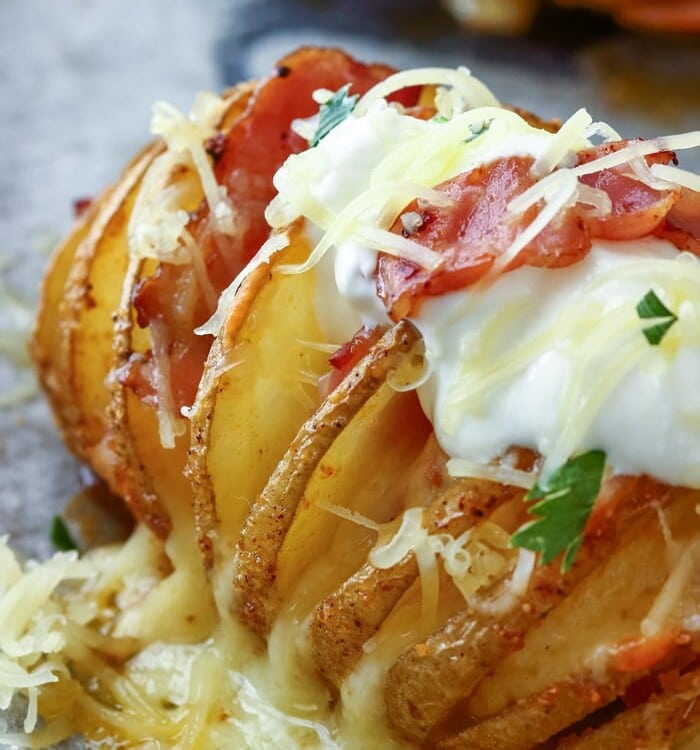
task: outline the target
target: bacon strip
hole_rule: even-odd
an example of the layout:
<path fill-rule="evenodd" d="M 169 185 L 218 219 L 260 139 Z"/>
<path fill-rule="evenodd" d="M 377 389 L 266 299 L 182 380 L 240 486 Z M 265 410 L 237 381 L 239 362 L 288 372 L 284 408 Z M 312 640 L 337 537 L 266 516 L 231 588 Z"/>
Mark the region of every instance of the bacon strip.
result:
<path fill-rule="evenodd" d="M 210 226 L 208 205 L 203 204 L 190 221 L 188 229 L 201 249 L 212 286 L 218 294 L 231 282 L 267 238 L 269 230 L 264 218 L 264 209 L 274 196 L 272 177 L 288 156 L 307 148 L 308 143 L 290 130 L 294 119 L 313 116 L 319 107 L 312 98 L 312 92 L 319 88 L 337 89 L 349 81 L 352 92 L 362 94 L 394 71 L 388 66 L 362 64 L 336 49 L 302 48 L 278 62 L 277 74 L 261 83 L 253 94 L 246 111 L 233 125 L 224 138 L 218 137 L 208 145 L 217 181 L 225 186 L 236 215 L 239 230 L 235 236 L 220 235 Z M 169 352 L 173 358 L 171 386 L 176 409 L 193 402 L 211 341 L 210 337 L 196 336 L 193 331 L 213 313 L 199 289 L 191 267 L 161 263 L 155 274 L 140 285 L 134 298 L 139 324 L 145 328 L 154 320 L 162 321 L 169 334 Z M 136 360 L 131 363 L 128 382 L 133 383 L 140 377 L 147 380 L 150 373 Z M 409 104 L 415 102 L 415 92 L 407 91 L 397 98 Z"/>
<path fill-rule="evenodd" d="M 443 262 L 436 270 L 426 270 L 409 261 L 380 253 L 377 266 L 377 290 L 394 320 L 414 315 L 425 298 L 467 287 L 482 279 L 525 227 L 529 225 L 541 209 L 541 202 L 520 215 L 514 214 L 507 208 L 510 201 L 533 185 L 537 180 L 530 174 L 533 158 L 514 156 L 499 159 L 449 180 L 435 188 L 451 199 L 449 206 L 421 208 L 416 200 L 406 207 L 405 212 L 417 213 L 421 220 L 414 232 L 408 233 L 400 217 L 391 228 L 392 232 L 401 233 L 440 254 Z M 612 206 L 610 214 L 603 217 L 593 215 L 578 204 L 564 209 L 525 247 L 507 267 L 506 271 L 525 265 L 538 267 L 559 268 L 580 262 L 590 250 L 593 239 L 628 240 L 646 236 L 659 230 L 681 196 L 679 189 L 657 190 L 627 175 L 623 167 L 615 167 L 580 177 L 582 183 L 608 193 Z M 626 140 L 584 150 L 579 155 L 579 163 L 586 163 L 629 144 Z M 690 249 L 687 232 L 674 228 L 674 235 L 667 229 L 666 236 L 684 244 L 683 249 Z M 666 163 L 676 157 L 666 152 L 647 157 L 648 163 Z"/>

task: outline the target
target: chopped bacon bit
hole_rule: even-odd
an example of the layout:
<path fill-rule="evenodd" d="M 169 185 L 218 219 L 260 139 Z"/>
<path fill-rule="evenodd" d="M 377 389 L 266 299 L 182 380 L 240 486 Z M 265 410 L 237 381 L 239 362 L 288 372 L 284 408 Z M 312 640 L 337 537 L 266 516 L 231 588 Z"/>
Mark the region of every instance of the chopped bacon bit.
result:
<path fill-rule="evenodd" d="M 521 215 L 513 215 L 508 209 L 509 202 L 533 185 L 535 181 L 530 172 L 533 161 L 530 157 L 506 157 L 487 164 L 447 181 L 436 188 L 451 199 L 450 206 L 429 208 L 420 213 L 424 223 L 411 235 L 412 239 L 440 254 L 443 262 L 436 270 L 428 271 L 407 260 L 380 254 L 377 266 L 377 290 L 394 320 L 415 314 L 423 299 L 466 287 L 480 280 L 492 267 L 497 257 L 508 249 L 520 232 L 534 220 L 543 204 L 533 206 Z M 674 216 L 673 210 L 682 194 L 679 189 L 656 190 L 627 175 L 622 165 L 580 177 L 582 183 L 607 192 L 613 207 L 609 216 L 599 217 L 576 206 L 564 208 L 509 264 L 506 271 L 525 265 L 554 268 L 564 267 L 579 262 L 589 251 L 594 237 L 627 241 L 664 230 L 666 219 Z M 590 148 L 579 153 L 579 164 L 586 163 L 625 147 L 629 141 L 619 141 Z M 689 238 L 688 227 L 675 223 L 673 235 L 677 245 L 696 253 L 698 245 L 697 236 Z M 676 156 L 670 152 L 660 152 L 646 157 L 649 164 L 674 162 Z M 697 222 L 697 204 L 676 212 Z M 418 202 L 412 201 L 401 214 L 417 211 Z M 398 219 L 390 231 L 403 234 L 403 226 Z"/>
<path fill-rule="evenodd" d="M 363 357 L 368 353 L 371 348 L 379 339 L 383 332 L 380 327 L 368 328 L 364 326 L 354 335 L 351 340 L 342 345 L 338 350 L 329 357 L 329 363 L 334 368 L 328 386 L 329 392 L 333 391 Z"/>
<path fill-rule="evenodd" d="M 498 160 L 451 179 L 436 188 L 452 199 L 448 207 L 430 207 L 422 212 L 423 223 L 412 236 L 413 240 L 441 254 L 443 263 L 436 271 L 427 271 L 408 261 L 381 254 L 378 263 L 377 291 L 395 320 L 412 314 L 423 297 L 440 295 L 471 285 L 483 277 L 492 266 L 498 254 L 510 245 L 524 226 L 531 222 L 539 209 L 535 206 L 522 215 L 513 215 L 508 208 L 509 201 L 535 183 L 530 171 L 533 158 L 516 156 Z M 548 267 L 562 267 L 577 262 L 588 252 L 591 243 L 582 220 L 575 209 L 566 209 L 557 221 L 550 223 L 532 242 L 527 245 L 510 265 L 509 270 L 524 264 Z M 403 212 L 417 211 L 418 205 L 414 200 Z M 402 224 L 398 219 L 391 231 L 401 233 Z"/>
<path fill-rule="evenodd" d="M 661 688 L 664 692 L 671 692 L 677 690 L 681 683 L 681 678 L 680 669 L 673 669 L 659 675 L 658 681 Z"/>
<path fill-rule="evenodd" d="M 598 145 L 583 149 L 577 153 L 577 164 L 583 164 L 589 163 L 604 156 L 617 152 L 626 147 L 642 140 L 643 139 L 622 139 L 617 141 L 606 142 Z M 646 156 L 645 159 L 649 165 L 656 164 L 666 164 L 670 163 L 677 164 L 678 162 L 675 152 L 661 151 Z"/>
<path fill-rule="evenodd" d="M 606 239 L 619 240 L 635 239 L 652 233 L 661 223 L 679 197 L 679 192 L 673 189 L 665 190 L 656 190 L 625 174 L 625 165 L 582 176 L 580 182 L 606 192 L 612 201 L 612 210 L 610 216 L 590 219 L 592 235 Z M 584 150 L 578 153 L 578 164 L 584 164 L 618 151 L 635 141 L 622 140 L 602 144 Z M 676 155 L 672 152 L 664 151 L 646 156 L 647 165 L 677 163 Z"/>
<path fill-rule="evenodd" d="M 633 672 L 642 671 L 650 668 L 659 662 L 665 657 L 676 647 L 679 634 L 679 630 L 670 630 L 648 638 L 642 637 L 630 639 L 619 644 L 615 650 L 615 668 L 621 672 Z"/>
<path fill-rule="evenodd" d="M 215 162 L 220 158 L 224 150 L 226 140 L 226 136 L 222 133 L 219 133 L 209 138 L 205 145 L 205 149 Z"/>
<path fill-rule="evenodd" d="M 561 126 L 561 120 L 557 119 L 545 120 L 532 113 L 525 109 L 512 105 L 506 106 L 506 108 L 516 113 L 531 126 L 537 128 L 544 130 L 551 133 L 556 133 Z"/>
<path fill-rule="evenodd" d="M 85 215 L 93 203 L 93 199 L 90 197 L 82 197 L 74 200 L 73 203 L 73 210 L 74 218 L 78 219 Z"/>
<path fill-rule="evenodd" d="M 679 251 L 686 251 L 700 257 L 700 235 L 696 235 L 672 225 L 668 217 L 653 232 L 654 236 L 661 238 L 673 244 Z"/>
<path fill-rule="evenodd" d="M 119 383 L 123 386 L 130 389 L 142 402 L 153 407 L 157 407 L 157 393 L 154 385 L 153 360 L 152 352 L 147 354 L 132 353 L 128 361 L 118 369 L 116 374 Z"/>
<path fill-rule="evenodd" d="M 416 119 L 425 120 L 429 120 L 436 116 L 437 111 L 434 106 L 416 105 L 415 106 L 406 107 L 405 114 Z"/>
<path fill-rule="evenodd" d="M 387 96 L 387 101 L 399 104 L 405 108 L 408 114 L 422 118 L 423 114 L 428 111 L 432 111 L 431 118 L 435 113 L 435 109 L 431 106 L 419 106 L 419 101 L 424 87 L 420 85 L 403 88 Z M 373 65 L 372 69 L 376 71 L 384 66 Z"/>
<path fill-rule="evenodd" d="M 673 243 L 680 251 L 688 251 L 700 257 L 700 192 L 683 187 L 679 198 L 667 215 L 665 219 L 655 230 L 654 234 Z"/>
<path fill-rule="evenodd" d="M 660 693 L 673 693 L 683 688 L 683 675 L 693 671 L 700 666 L 700 660 L 692 653 L 685 658 L 681 655 L 677 656 L 679 663 L 676 667 L 662 673 L 649 675 L 634 683 L 628 688 L 623 697 L 623 701 L 628 708 L 644 703 L 653 695 Z"/>
<path fill-rule="evenodd" d="M 431 464 L 426 468 L 425 479 L 430 486 L 436 488 L 443 486 L 445 479 L 444 468 L 445 470 L 444 461 L 439 464 Z"/>
<path fill-rule="evenodd" d="M 215 159 L 214 170 L 218 182 L 225 186 L 234 209 L 239 231 L 233 236 L 219 234 L 211 225 L 208 206 L 204 202 L 189 222 L 188 229 L 200 248 L 212 286 L 218 294 L 232 281 L 267 238 L 269 230 L 264 218 L 264 210 L 275 194 L 271 178 L 288 156 L 309 147 L 307 142 L 291 130 L 292 120 L 312 116 L 318 108 L 311 95 L 318 88 L 337 89 L 349 81 L 353 92 L 362 94 L 395 71 L 387 66 L 361 64 L 340 51 L 304 48 L 284 58 L 277 66 L 275 75 L 260 84 L 252 95 L 246 109 L 223 138 L 218 136 L 208 142 L 207 146 Z M 174 358 L 171 380 L 176 409 L 193 402 L 211 341 L 209 337 L 195 336 L 194 329 L 205 321 L 213 311 L 206 304 L 189 267 L 160 263 L 154 276 L 139 286 L 133 300 L 140 326 L 147 327 L 154 318 L 163 321 L 169 334 L 169 350 Z M 407 106 L 415 105 L 417 98 L 416 91 L 405 90 L 396 99 Z"/>

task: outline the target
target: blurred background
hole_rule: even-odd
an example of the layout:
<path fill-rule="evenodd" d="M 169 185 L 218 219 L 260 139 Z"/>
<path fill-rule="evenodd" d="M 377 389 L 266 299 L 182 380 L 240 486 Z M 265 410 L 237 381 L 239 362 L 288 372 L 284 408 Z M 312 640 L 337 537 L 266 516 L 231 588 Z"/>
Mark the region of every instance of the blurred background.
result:
<path fill-rule="evenodd" d="M 339 0 L 0 0 L 0 390 L 0 531 L 27 555 L 47 556 L 51 551 L 48 530 L 51 517 L 80 489 L 80 473 L 56 436 L 46 407 L 38 395 L 24 349 L 44 265 L 55 242 L 71 225 L 74 200 L 98 194 L 147 139 L 152 101 L 164 98 L 185 111 L 199 89 L 218 90 L 230 83 L 268 73 L 279 56 L 301 44 L 341 45 L 362 59 L 388 62 L 397 66 L 466 65 L 506 102 L 526 107 L 544 117 L 565 117 L 585 105 L 596 119 L 607 120 L 626 136 L 647 136 L 700 128 L 700 2 L 630 2 L 590 0 L 597 10 L 533 0 Z M 684 158 L 682 163 L 700 169 L 700 152 Z"/>

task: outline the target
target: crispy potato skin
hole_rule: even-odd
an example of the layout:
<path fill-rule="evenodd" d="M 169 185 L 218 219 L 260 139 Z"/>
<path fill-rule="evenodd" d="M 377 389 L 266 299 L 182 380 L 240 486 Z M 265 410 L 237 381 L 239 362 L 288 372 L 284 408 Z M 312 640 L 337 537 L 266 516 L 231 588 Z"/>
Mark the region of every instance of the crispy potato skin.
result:
<path fill-rule="evenodd" d="M 216 340 L 211 350 L 200 387 L 191 424 L 191 442 L 185 471 L 190 481 L 194 495 L 194 503 L 197 539 L 206 567 L 211 570 L 214 558 L 213 544 L 219 520 L 216 509 L 215 495 L 208 460 L 212 421 L 220 386 L 219 379 L 214 375 L 217 365 L 223 362 L 261 288 L 270 280 L 270 263 L 261 263 L 247 276 L 237 294 L 234 306 L 225 323 L 224 331 Z"/>
<path fill-rule="evenodd" d="M 441 750 L 531 750 L 608 704 L 623 694 L 626 688 L 654 671 L 649 669 L 609 673 L 607 681 L 603 683 L 583 674 L 553 685 L 536 695 L 518 701 L 502 712 L 479 722 L 467 729 L 444 738 L 432 737 L 426 745 Z M 665 737 L 666 742 L 681 730 L 695 724 L 699 715 L 693 701 L 698 689 L 697 675 L 688 678 L 688 684 L 693 686 L 684 699 L 673 693 L 658 700 L 624 712 L 611 724 L 605 725 L 604 739 L 616 740 L 635 737 L 635 727 L 642 737 L 648 732 L 650 738 L 660 731 L 671 730 Z M 684 643 L 675 648 L 655 669 L 669 669 L 687 662 L 691 648 Z M 680 706 L 688 712 L 687 721 L 676 715 L 674 721 L 674 709 Z M 636 723 L 646 708 L 649 716 L 641 726 Z M 636 747 L 624 743 L 600 746 L 619 748 Z M 599 749 L 598 743 L 584 746 Z"/>
<path fill-rule="evenodd" d="M 80 458 L 86 461 L 109 482 L 113 481 L 111 466 L 102 464 L 100 455 L 93 451 L 105 435 L 104 414 L 109 399 L 103 385 L 111 357 L 111 318 L 117 304 L 110 304 L 110 297 L 95 296 L 94 283 L 98 265 L 103 259 L 105 237 L 110 233 L 125 233 L 127 219 L 125 212 L 130 196 L 134 195 L 146 170 L 163 147 L 158 144 L 149 144 L 131 161 L 115 185 L 107 190 L 91 207 L 56 253 L 47 273 L 42 290 L 40 307 L 30 348 L 40 373 L 40 379 L 49 397 L 56 421 L 69 448 Z M 126 267 L 126 256 L 116 262 L 123 270 L 110 278 L 108 282 L 116 303 Z"/>
<path fill-rule="evenodd" d="M 338 686 L 361 657 L 363 644 L 374 635 L 401 597 L 418 577 L 419 572 L 414 553 L 410 553 L 402 561 L 389 569 L 377 569 L 368 562 L 351 578 L 319 605 L 315 612 L 311 625 L 311 637 L 315 660 L 324 676 Z M 482 480 L 456 479 L 432 503 L 427 511 L 429 534 L 447 533 L 458 536 L 490 514 L 498 506 L 522 495 L 522 490 Z"/>
<path fill-rule="evenodd" d="M 235 585 L 240 598 L 239 611 L 241 617 L 257 633 L 266 634 L 276 613 L 278 603 L 275 588 L 277 557 L 309 478 L 330 445 L 361 407 L 374 394 L 403 355 L 408 352 L 418 339 L 419 334 L 409 322 L 401 322 L 391 328 L 347 377 L 330 395 L 314 415 L 300 430 L 260 496 L 254 504 L 244 526 L 238 545 Z"/>
<path fill-rule="evenodd" d="M 551 686 L 546 692 L 519 702 L 498 716 L 481 721 L 472 728 L 429 745 L 439 750 L 529 750 L 546 741 L 564 727 L 581 719 L 615 699 L 624 685 L 600 685 L 591 680 L 581 679 Z"/>
<path fill-rule="evenodd" d="M 30 351 L 37 369 L 40 382 L 49 400 L 56 423 L 60 430 L 65 443 L 74 451 L 72 432 L 67 429 L 70 412 L 70 399 L 66 397 L 66 389 L 64 381 L 66 366 L 61 360 L 61 330 L 64 325 L 61 315 L 65 286 L 77 251 L 89 232 L 98 215 L 108 201 L 113 188 L 109 188 L 99 200 L 93 202 L 87 211 L 79 220 L 65 240 L 56 248 L 44 277 L 40 297 L 40 305 L 35 321 L 33 334 L 30 344 Z"/>
<path fill-rule="evenodd" d="M 641 511 L 652 519 L 655 513 L 647 507 L 651 502 L 662 508 L 674 498 L 670 493 L 650 494 L 636 484 L 629 485 L 638 490 L 627 494 L 620 500 L 615 514 L 607 514 L 583 546 L 572 569 L 563 574 L 555 563 L 536 567 L 531 575 L 525 597 L 515 608 L 496 613 L 484 612 L 465 607 L 425 641 L 406 651 L 389 670 L 385 686 L 385 697 L 391 720 L 407 737 L 420 742 L 446 717 L 450 709 L 464 696 L 468 696 L 493 665 L 497 663 L 508 653 L 522 648 L 526 634 L 540 623 L 556 605 L 572 593 L 576 586 L 603 563 L 615 548 L 620 534 L 633 517 Z M 479 594 L 477 598 L 486 603 L 505 594 L 504 584 L 498 582 L 491 589 Z"/>

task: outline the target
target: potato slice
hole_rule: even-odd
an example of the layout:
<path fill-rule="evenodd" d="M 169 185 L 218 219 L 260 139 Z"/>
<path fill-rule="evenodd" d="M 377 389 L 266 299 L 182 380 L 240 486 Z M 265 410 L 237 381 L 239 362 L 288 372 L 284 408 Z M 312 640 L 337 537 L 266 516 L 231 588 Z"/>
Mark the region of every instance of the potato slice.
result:
<path fill-rule="evenodd" d="M 31 349 L 38 366 L 41 381 L 49 397 L 56 420 L 70 449 L 80 457 L 89 461 L 91 448 L 103 437 L 103 415 L 108 399 L 103 383 L 111 356 L 111 316 L 115 309 L 126 266 L 126 254 L 111 267 L 112 278 L 98 276 L 105 268 L 105 242 L 112 242 L 111 235 L 124 229 L 129 206 L 146 170 L 159 151 L 161 146 L 151 144 L 143 149 L 128 165 L 117 183 L 96 200 L 68 237 L 57 249 L 45 278 Z"/>
<path fill-rule="evenodd" d="M 436 741 L 431 745 L 438 750 L 528 750 L 538 747 L 564 727 L 590 714 L 615 699 L 637 676 L 628 676 L 621 682 L 602 685 L 583 677 L 553 684 L 546 690 L 522 700 L 500 714 L 485 720 L 458 734 Z"/>
<path fill-rule="evenodd" d="M 243 619 L 258 633 L 266 634 L 276 613 L 279 601 L 276 586 L 278 555 L 309 480 L 324 455 L 347 424 L 380 387 L 389 373 L 418 340 L 419 334 L 409 322 L 400 322 L 389 330 L 301 428 L 261 493 L 254 502 L 238 543 L 237 570 L 235 585 L 239 598 L 238 609 Z"/>
<path fill-rule="evenodd" d="M 100 212 L 109 201 L 113 188 L 108 188 L 100 199 L 93 202 L 87 211 L 79 220 L 70 233 L 54 251 L 42 285 L 39 308 L 30 345 L 30 350 L 37 367 L 40 382 L 49 400 L 58 426 L 66 443 L 71 444 L 72 435 L 65 428 L 69 417 L 63 413 L 70 410 L 70 399 L 66 398 L 66 389 L 62 377 L 65 373 L 65 365 L 59 361 L 62 353 L 60 345 L 61 337 L 59 332 L 61 325 L 60 315 L 66 283 L 78 248 L 85 239 Z"/>
<path fill-rule="evenodd" d="M 375 634 L 387 616 L 420 574 L 414 553 L 410 553 L 392 568 L 379 569 L 366 562 L 363 567 L 323 601 L 316 610 L 311 626 L 312 641 L 318 665 L 324 675 L 338 686 L 362 656 L 364 643 Z M 423 500 L 430 502 L 425 523 L 430 534 L 448 533 L 456 537 L 486 517 L 498 506 L 522 495 L 522 490 L 483 480 L 458 478 L 446 481 L 446 485 L 431 502 L 428 487 Z"/>
<path fill-rule="evenodd" d="M 652 696 L 650 700 L 641 705 L 623 712 L 614 719 L 597 729 L 584 733 L 578 740 L 566 742 L 566 750 L 616 750 L 620 748 L 645 747 L 649 748 L 670 747 L 674 740 L 685 731 L 693 728 L 700 729 L 700 670 L 696 669 L 680 678 L 673 689 L 658 695 Z"/>
<path fill-rule="evenodd" d="M 541 622 L 554 607 L 568 596 L 614 549 L 619 532 L 637 510 L 652 501 L 643 484 L 638 488 L 634 483 L 633 490 L 620 500 L 616 515 L 607 516 L 595 533 L 590 535 L 570 572 L 562 574 L 556 564 L 536 567 L 530 577 L 527 590 L 521 606 L 501 608 L 494 603 L 508 599 L 510 583 L 507 579 L 474 596 L 478 605 L 464 609 L 454 616 L 429 638 L 401 656 L 387 675 L 386 698 L 392 720 L 408 736 L 418 740 L 423 738 L 446 717 L 451 707 L 470 693 L 488 671 L 507 654 L 520 648 L 525 635 Z M 670 496 L 666 493 L 656 497 L 659 503 L 668 501 Z M 655 514 L 647 509 L 647 516 L 654 522 Z"/>
<path fill-rule="evenodd" d="M 310 344 L 326 342 L 312 301 L 316 292 L 316 275 L 314 270 L 306 274 L 294 275 L 275 272 L 276 266 L 303 261 L 309 254 L 310 245 L 300 226 L 290 229 L 290 245 L 253 270 L 239 289 L 220 336 L 210 353 L 192 417 L 192 447 L 187 471 L 195 490 L 195 508 L 200 546 L 210 566 L 216 559 L 224 565 L 232 558 L 246 515 L 299 428 L 313 411 L 319 400 L 317 380 L 328 368 L 327 355 Z"/>
<path fill-rule="evenodd" d="M 531 750 L 610 703 L 625 692 L 627 687 L 658 670 L 641 669 L 610 674 L 605 682 L 601 682 L 585 672 L 553 684 L 543 691 L 519 700 L 500 713 L 476 724 L 465 731 L 430 743 L 438 750 Z M 602 736 L 609 741 L 632 736 L 633 740 L 641 739 L 647 731 L 651 734 L 668 729 L 678 731 L 690 725 L 677 716 L 673 717 L 673 709 L 684 705 L 676 695 L 667 702 L 660 701 L 641 704 L 639 713 L 632 711 L 630 719 L 616 724 L 615 719 Z M 677 646 L 656 668 L 668 670 L 688 662 L 689 654 L 687 646 Z M 637 745 L 636 741 L 628 745 L 624 742 L 603 747 L 625 748 L 630 747 L 657 747 L 657 745 Z M 690 708 L 690 720 L 694 723 L 698 716 L 689 697 L 684 709 Z M 646 724 L 635 724 L 642 714 L 646 719 Z M 599 748 L 598 743 L 584 746 Z"/>
<path fill-rule="evenodd" d="M 485 677 L 451 719 L 473 725 L 437 745 L 446 748 L 490 748 L 499 739 L 500 747 L 515 750 L 533 747 L 565 729 L 616 698 L 631 684 L 648 674 L 687 662 L 692 643 L 685 635 L 678 636 L 672 623 L 663 639 L 644 641 L 639 654 L 630 659 L 620 647 L 637 637 L 669 574 L 666 557 L 669 547 L 665 533 L 672 533 L 674 555 L 695 548 L 700 538 L 700 520 L 695 512 L 694 493 L 673 490 L 671 504 L 665 512 L 663 529 L 653 508 L 642 512 L 637 521 L 629 525 L 612 555 L 576 587 L 549 615 L 540 627 L 530 630 L 525 637 L 523 647 L 500 661 L 490 676 Z"/>
<path fill-rule="evenodd" d="M 670 532 L 674 537 L 674 555 L 692 546 L 700 530 L 700 518 L 695 512 L 697 493 L 672 488 L 669 503 L 663 513 L 663 528 L 655 507 L 642 511 L 637 521 L 624 523 L 619 526 L 621 537 L 612 554 L 550 613 L 542 625 L 527 634 L 523 648 L 511 654 L 496 667 L 492 676 L 482 682 L 469 700 L 469 711 L 476 716 L 490 715 L 504 708 L 513 701 L 543 689 L 580 671 L 581 663 L 600 663 L 600 659 L 590 662 L 599 647 L 610 647 L 639 632 L 641 622 L 647 615 L 669 573 L 671 562 L 667 556 L 669 542 L 664 534 Z"/>
<path fill-rule="evenodd" d="M 184 472 L 190 440 L 187 421 L 180 421 L 185 433 L 176 440 L 174 448 L 166 449 L 161 444 L 158 418 L 154 407 L 143 402 L 132 390 L 121 383 L 118 375 L 133 353 L 147 353 L 152 348 L 151 329 L 138 327 L 132 303 L 133 293 L 138 283 L 156 271 L 157 261 L 134 258 L 129 261 L 114 322 L 113 354 L 109 379 L 111 402 L 108 411 L 109 455 L 116 456 L 114 471 L 114 485 L 136 517 L 145 523 L 161 538 L 166 538 L 172 527 L 172 516 L 177 516 L 189 534 L 195 534 L 191 510 L 192 490 Z M 196 209 L 203 197 L 198 175 L 192 168 L 181 165 L 164 177 L 163 192 L 172 186 L 178 186 L 182 210 L 189 211 Z M 224 133 L 245 111 L 252 89 L 252 84 L 242 84 L 226 92 L 226 109 L 218 126 Z"/>
<path fill-rule="evenodd" d="M 369 519 L 376 524 L 383 524 L 395 519 L 405 505 L 405 475 L 421 451 L 430 432 L 430 426 L 414 393 L 397 393 L 385 382 L 359 411 L 333 443 L 311 476 L 278 555 L 276 585 L 280 599 L 290 602 L 301 618 L 314 609 L 319 601 L 362 565 L 376 538 L 376 531 L 352 520 L 341 518 L 329 508 L 339 508 Z"/>
<path fill-rule="evenodd" d="M 109 372 L 112 360 L 113 316 L 118 307 L 122 284 L 128 266 L 127 227 L 129 215 L 146 170 L 162 148 L 159 143 L 148 148 L 117 185 L 104 209 L 76 253 L 66 284 L 66 295 L 62 315 L 62 359 L 66 368 L 65 382 L 74 404 L 70 412 L 68 429 L 72 432 L 77 453 L 94 466 L 97 472 L 109 480 L 111 467 L 104 464 L 95 450 L 105 436 L 105 414 L 109 401 L 109 393 L 105 387 L 105 378 Z"/>

